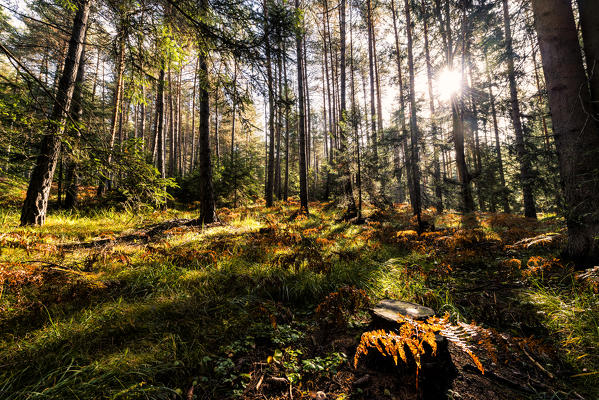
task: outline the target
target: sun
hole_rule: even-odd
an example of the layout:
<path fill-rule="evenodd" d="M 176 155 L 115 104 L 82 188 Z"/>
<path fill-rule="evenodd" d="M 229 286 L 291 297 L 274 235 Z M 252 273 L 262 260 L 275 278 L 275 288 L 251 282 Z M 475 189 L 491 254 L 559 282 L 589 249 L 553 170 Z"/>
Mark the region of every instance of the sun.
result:
<path fill-rule="evenodd" d="M 461 92 L 462 86 L 462 79 L 461 75 L 458 71 L 452 70 L 445 68 L 439 75 L 437 79 L 437 85 L 439 96 L 442 100 L 447 101 L 451 99 L 455 95 Z"/>

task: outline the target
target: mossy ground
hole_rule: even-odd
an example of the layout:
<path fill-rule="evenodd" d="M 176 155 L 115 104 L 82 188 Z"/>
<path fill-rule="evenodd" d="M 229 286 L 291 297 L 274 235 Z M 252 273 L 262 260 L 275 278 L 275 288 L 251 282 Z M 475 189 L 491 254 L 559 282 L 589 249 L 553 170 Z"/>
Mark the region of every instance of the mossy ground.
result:
<path fill-rule="evenodd" d="M 310 216 L 289 220 L 298 205 L 294 200 L 269 209 L 259 205 L 219 211 L 221 225 L 206 227 L 176 227 L 146 241 L 121 242 L 101 247 L 64 247 L 68 243 L 115 237 L 147 225 L 175 218 L 192 218 L 194 211 L 174 210 L 134 215 L 112 210 L 50 213 L 44 227 L 18 227 L 18 208 L 4 198 L 0 235 L 0 398 L 9 399 L 257 398 L 315 397 L 320 390 L 329 398 L 415 398 L 415 379 L 364 365 L 354 369 L 351 362 L 361 332 L 368 328 L 369 316 L 361 311 L 342 318 L 344 326 L 327 324 L 327 316 L 313 312 L 328 294 L 346 286 L 364 290 L 372 300 L 388 297 L 414 301 L 452 315 L 452 319 L 476 323 L 522 341 L 532 359 L 556 377 L 552 380 L 530 360 L 504 354 L 499 365 L 480 354 L 490 373 L 489 379 L 463 366 L 469 361 L 460 361 L 456 381 L 444 389 L 446 398 L 512 397 L 558 399 L 599 396 L 599 310 L 596 285 L 590 280 L 576 279 L 571 266 L 558 260 L 559 242 L 544 240 L 530 246 L 515 244 L 521 239 L 562 230 L 561 221 L 553 217 L 537 222 L 510 215 L 478 214 L 465 219 L 455 214 L 434 215 L 431 209 L 425 217 L 434 222 L 436 231 L 417 236 L 405 205 L 382 213 L 367 209 L 368 222 L 358 226 L 340 220 L 341 211 L 326 204 L 312 203 Z M 506 368 L 522 375 L 515 387 L 507 387 L 492 376 L 506 376 Z M 365 384 L 352 384 L 368 373 L 371 378 Z M 343 312 L 332 307 L 330 313 Z"/>

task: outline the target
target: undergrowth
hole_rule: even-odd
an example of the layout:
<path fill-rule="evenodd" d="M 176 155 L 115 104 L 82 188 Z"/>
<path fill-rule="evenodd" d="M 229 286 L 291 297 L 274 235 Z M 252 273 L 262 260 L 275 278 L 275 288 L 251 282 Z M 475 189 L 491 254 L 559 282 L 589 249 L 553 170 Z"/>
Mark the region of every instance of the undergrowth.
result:
<path fill-rule="evenodd" d="M 339 221 L 339 211 L 312 204 L 310 216 L 289 220 L 298 205 L 293 201 L 266 210 L 262 205 L 220 210 L 222 225 L 209 228 L 175 227 L 148 242 L 123 242 L 101 247 L 63 247 L 72 243 L 119 236 L 149 224 L 176 218 L 193 218 L 193 212 L 172 210 L 139 215 L 113 210 L 51 213 L 44 228 L 18 228 L 18 209 L 5 206 L 0 237 L 0 397 L 5 399 L 114 398 L 220 398 L 248 396 L 249 390 L 257 391 L 272 374 L 308 397 L 318 379 L 329 380 L 344 368 L 350 370 L 348 359 L 354 356 L 341 349 L 316 354 L 309 333 L 324 329 L 334 333 L 361 326 L 366 306 L 383 297 L 414 301 L 451 315 L 452 323 L 476 319 L 482 326 L 508 332 L 511 338 L 529 337 L 527 327 L 506 324 L 505 319 L 492 319 L 485 303 L 472 303 L 468 291 L 490 281 L 518 280 L 524 286 L 512 294 L 529 307 L 521 315 L 534 311 L 548 341 L 555 345 L 578 385 L 588 391 L 599 382 L 597 287 L 589 280 L 573 278 L 573 269 L 557 260 L 558 244 L 560 226 L 507 215 L 475 215 L 474 224 L 453 213 L 437 217 L 430 211 L 425 217 L 436 222 L 437 231 L 417 235 L 407 209 L 400 206 L 381 219 L 370 218 L 363 226 Z M 432 345 L 430 331 L 409 322 L 401 335 L 404 344 L 419 349 L 423 341 Z M 437 319 L 435 325 L 449 328 L 449 319 Z M 404 358 L 397 344 L 395 355 Z M 541 235 L 536 241 L 520 242 Z"/>

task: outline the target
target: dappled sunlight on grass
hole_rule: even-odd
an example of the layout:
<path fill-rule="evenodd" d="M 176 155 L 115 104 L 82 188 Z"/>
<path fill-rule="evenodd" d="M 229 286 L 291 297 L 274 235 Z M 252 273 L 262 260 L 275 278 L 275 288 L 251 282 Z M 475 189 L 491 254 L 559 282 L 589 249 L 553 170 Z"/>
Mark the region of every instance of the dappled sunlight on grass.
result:
<path fill-rule="evenodd" d="M 280 203 L 269 209 L 253 207 L 219 211 L 222 224 L 208 227 L 174 226 L 146 242 L 126 241 L 98 247 L 62 248 L 62 244 L 133 232 L 139 227 L 174 218 L 192 218 L 192 213 L 174 210 L 133 217 L 125 212 L 107 211 L 88 216 L 61 214 L 50 215 L 47 226 L 35 228 L 5 227 L 1 235 L 5 247 L 0 255 L 0 327 L 0 364 L 10 367 L 0 372 L 0 380 L 17 393 L 46 389 L 49 396 L 61 397 L 65 392 L 85 399 L 110 395 L 119 398 L 142 396 L 157 397 L 183 393 L 192 378 L 207 397 L 226 397 L 242 389 L 248 380 L 240 375 L 230 353 L 249 354 L 253 338 L 260 337 L 270 347 L 286 330 L 292 333 L 286 346 L 299 346 L 299 337 L 291 332 L 318 329 L 313 310 L 331 293 L 343 287 L 363 290 L 374 301 L 384 297 L 417 302 L 440 311 L 450 311 L 454 319 L 468 320 L 473 318 L 491 324 L 498 323 L 488 315 L 488 303 L 477 304 L 459 293 L 507 278 L 530 282 L 526 300 L 540 311 L 547 329 L 560 335 L 560 343 L 567 346 L 566 361 L 592 370 L 599 362 L 591 353 L 596 350 L 590 341 L 572 340 L 591 329 L 599 311 L 593 308 L 590 295 L 578 293 L 574 304 L 563 306 L 571 292 L 553 292 L 550 276 L 553 246 L 545 245 L 515 250 L 522 232 L 505 233 L 522 225 L 520 218 L 477 214 L 477 224 L 466 228 L 456 216 L 437 217 L 437 230 L 418 235 L 405 208 L 393 210 L 394 218 L 357 225 L 340 221 L 337 209 L 327 211 L 313 203 L 310 217 L 290 218 L 296 208 Z M 555 231 L 555 220 L 548 226 L 538 223 L 525 226 L 526 235 Z M 525 273 L 533 257 L 550 261 L 544 275 L 535 269 Z M 29 369 L 30 360 L 36 360 L 36 370 Z M 570 336 L 563 334 L 577 323 Z M 293 349 L 285 357 L 297 357 Z"/>
<path fill-rule="evenodd" d="M 597 293 L 593 290 L 584 286 L 577 282 L 565 282 L 557 286 L 549 286 L 540 281 L 540 278 L 532 278 L 534 287 L 524 293 L 524 298 L 539 309 L 538 313 L 543 319 L 558 345 L 564 349 L 564 355 L 567 361 L 582 368 L 579 379 L 583 381 L 596 383 L 597 379 L 599 360 L 599 299 Z M 565 275 L 562 279 L 569 279 Z"/>

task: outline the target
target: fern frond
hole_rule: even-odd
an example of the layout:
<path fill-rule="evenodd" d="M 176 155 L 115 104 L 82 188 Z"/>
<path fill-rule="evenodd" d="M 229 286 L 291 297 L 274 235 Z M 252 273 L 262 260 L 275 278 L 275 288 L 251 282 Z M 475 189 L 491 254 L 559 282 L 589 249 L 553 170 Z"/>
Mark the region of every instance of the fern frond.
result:
<path fill-rule="evenodd" d="M 469 355 L 478 369 L 484 374 L 484 368 L 478 357 L 475 355 L 469 342 L 474 336 L 477 336 L 477 331 L 470 325 L 459 322 L 458 325 L 446 324 L 440 332 L 440 334 L 455 345 L 462 351 Z"/>
<path fill-rule="evenodd" d="M 401 357 L 402 362 L 407 362 L 405 347 L 407 347 L 417 366 L 417 373 L 421 366 L 421 357 L 425 352 L 424 343 L 428 344 L 431 348 L 433 356 L 438 351 L 435 336 L 437 332 L 453 343 L 461 350 L 470 356 L 477 368 L 484 374 L 484 368 L 478 357 L 473 350 L 471 342 L 478 339 L 493 357 L 496 353 L 495 347 L 491 342 L 492 332 L 474 324 L 467 324 L 460 322 L 455 326 L 448 321 L 450 317 L 447 312 L 442 318 L 436 317 L 429 317 L 425 323 L 400 314 L 397 321 L 401 324 L 398 332 L 379 330 L 363 333 L 354 358 L 354 366 L 357 366 L 360 356 L 368 354 L 368 348 L 375 348 L 381 355 L 392 357 L 396 365 Z"/>

